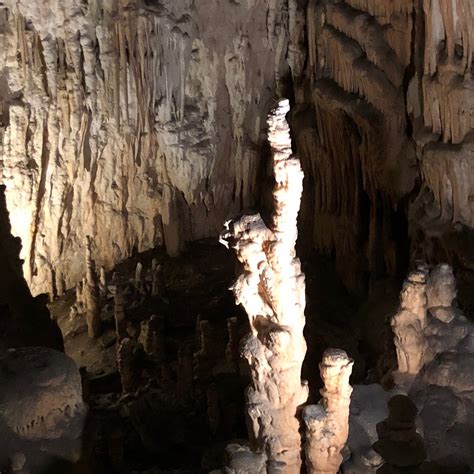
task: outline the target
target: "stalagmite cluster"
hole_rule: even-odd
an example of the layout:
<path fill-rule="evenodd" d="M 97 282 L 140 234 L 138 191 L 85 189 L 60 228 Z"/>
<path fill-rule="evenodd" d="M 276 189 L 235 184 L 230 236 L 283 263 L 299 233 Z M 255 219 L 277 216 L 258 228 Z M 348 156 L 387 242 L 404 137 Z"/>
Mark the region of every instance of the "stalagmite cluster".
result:
<path fill-rule="evenodd" d="M 424 428 L 424 440 L 429 460 L 442 460 L 447 457 L 455 455 L 457 462 L 474 468 L 474 455 L 470 441 L 474 432 L 472 417 L 464 408 L 471 405 L 474 386 L 474 380 L 472 368 L 474 363 L 474 326 L 456 305 L 455 299 L 457 290 L 452 268 L 446 264 L 431 266 L 421 263 L 410 273 L 404 284 L 400 297 L 401 303 L 400 310 L 392 317 L 392 323 L 397 351 L 398 370 L 393 373 L 394 382 L 413 399 L 420 413 Z"/>
<path fill-rule="evenodd" d="M 291 144 L 285 116 L 289 109 L 288 100 L 282 100 L 268 119 L 269 139 L 273 154 L 273 164 L 276 184 L 273 192 L 274 208 L 271 228 L 267 227 L 259 214 L 247 215 L 238 220 L 229 223 L 222 237 L 236 252 L 237 257 L 245 269 L 232 287 L 237 304 L 242 304 L 248 314 L 251 331 L 242 344 L 242 354 L 249 364 L 251 375 L 251 383 L 246 392 L 249 433 L 255 449 L 263 453 L 266 458 L 269 471 L 276 469 L 289 473 L 299 473 L 301 464 L 300 452 L 301 444 L 297 414 L 299 407 L 306 401 L 308 393 L 307 384 L 301 380 L 301 368 L 306 350 L 306 343 L 303 336 L 305 300 L 304 276 L 295 253 L 297 230 L 296 222 L 300 203 L 303 176 L 298 159 L 291 154 Z"/>
<path fill-rule="evenodd" d="M 411 382 L 420 373 L 423 368 L 441 354 L 450 351 L 470 351 L 472 325 L 454 304 L 457 291 L 452 268 L 446 264 L 442 264 L 432 267 L 420 263 L 417 269 L 410 273 L 404 284 L 400 297 L 400 311 L 394 315 L 391 322 L 395 338 L 395 343 L 397 350 L 398 369 L 394 374 L 394 379 L 400 383 Z"/>
<path fill-rule="evenodd" d="M 303 411 L 303 418 L 306 428 L 306 439 L 305 450 L 307 470 L 312 474 L 337 474 L 343 459 L 341 452 L 347 441 L 349 430 L 349 409 L 352 389 L 349 383 L 353 362 L 344 351 L 336 349 L 327 349 L 323 355 L 323 359 L 319 366 L 324 387 L 321 391 L 322 399 L 319 405 L 307 405 Z"/>

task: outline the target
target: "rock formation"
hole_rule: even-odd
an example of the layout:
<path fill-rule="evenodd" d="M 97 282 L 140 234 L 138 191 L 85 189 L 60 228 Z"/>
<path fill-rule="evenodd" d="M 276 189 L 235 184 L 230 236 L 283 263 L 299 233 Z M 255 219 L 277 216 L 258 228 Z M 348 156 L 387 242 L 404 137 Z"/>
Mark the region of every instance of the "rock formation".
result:
<path fill-rule="evenodd" d="M 473 110 L 474 79 L 472 75 L 472 55 L 474 12 L 470 0 L 392 1 L 346 0 L 330 0 L 323 2 L 289 2 L 289 45 L 288 56 L 294 84 L 295 105 L 292 109 L 292 129 L 305 176 L 305 186 L 300 223 L 305 241 L 324 253 L 335 253 L 338 268 L 348 287 L 357 292 L 363 292 L 367 275 L 396 274 L 404 270 L 409 252 L 431 260 L 449 259 L 472 276 L 472 254 L 466 255 L 466 248 L 473 245 L 474 214 L 472 205 L 474 192 Z M 417 199 L 406 202 L 409 193 L 418 193 Z M 408 234 L 413 248 L 408 248 Z"/>
<path fill-rule="evenodd" d="M 122 285 L 119 280 L 118 274 L 114 272 L 113 279 L 115 288 L 114 301 L 114 315 L 116 331 L 117 340 L 119 341 L 124 338 L 127 334 L 127 322 L 125 317 L 124 304 L 124 298 Z"/>
<path fill-rule="evenodd" d="M 100 336 L 101 332 L 100 305 L 100 297 L 96 271 L 95 270 L 95 263 L 92 258 L 91 253 L 91 237 L 87 235 L 86 242 L 86 276 L 84 290 L 85 311 L 89 338 L 96 338 Z"/>
<path fill-rule="evenodd" d="M 80 457 L 82 441 L 81 437 L 87 412 L 87 408 L 82 399 L 81 379 L 78 368 L 70 358 L 58 351 L 42 347 L 10 349 L 0 355 L 0 418 L 0 465 L 5 466 L 4 460 L 17 452 L 23 453 L 27 467 L 30 472 L 42 472 L 45 466 L 38 465 L 39 460 L 44 460 L 45 453 L 52 459 L 56 457 L 76 462 Z"/>
<path fill-rule="evenodd" d="M 119 371 L 122 384 L 122 389 L 124 393 L 130 393 L 135 391 L 138 387 L 140 375 L 137 371 L 137 359 L 140 345 L 132 339 L 128 338 L 124 338 L 117 344 L 117 364 Z"/>
<path fill-rule="evenodd" d="M 154 315 L 152 315 L 148 320 L 142 321 L 141 326 L 139 341 L 142 345 L 146 354 L 150 355 L 156 358 L 158 362 L 163 360 L 165 356 L 164 323 L 164 318 Z"/>
<path fill-rule="evenodd" d="M 246 392 L 249 433 L 255 449 L 263 453 L 267 460 L 268 470 L 279 469 L 288 473 L 299 473 L 301 464 L 300 452 L 301 444 L 297 415 L 298 409 L 307 399 L 308 391 L 307 383 L 301 381 L 301 368 L 306 350 L 306 343 L 303 336 L 305 300 L 304 276 L 295 253 L 297 230 L 296 224 L 300 203 L 303 176 L 298 159 L 291 154 L 291 144 L 285 116 L 289 109 L 288 100 L 282 100 L 268 119 L 269 139 L 273 155 L 273 166 L 276 184 L 273 192 L 274 208 L 271 228 L 267 227 L 259 214 L 248 215 L 227 224 L 227 229 L 222 236 L 222 240 L 233 248 L 244 269 L 232 287 L 237 304 L 242 304 L 247 313 L 252 331 L 242 342 L 242 354 L 249 364 L 251 375 L 251 383 Z"/>
<path fill-rule="evenodd" d="M 461 407 L 471 406 L 474 383 L 472 368 L 474 361 L 474 326 L 455 305 L 456 288 L 454 276 L 450 265 L 442 264 L 432 267 L 422 264 L 411 274 L 403 287 L 401 301 L 409 301 L 410 313 L 407 320 L 406 310 L 397 313 L 392 320 L 397 346 L 398 370 L 393 374 L 395 382 L 407 391 L 418 407 L 424 426 L 426 448 L 429 460 L 442 460 L 450 456 L 455 456 L 458 463 L 474 468 L 474 454 L 466 441 L 474 435 L 474 425 L 471 418 Z M 418 275 L 415 283 L 412 275 Z"/>
<path fill-rule="evenodd" d="M 12 237 L 8 211 L 6 207 L 5 186 L 0 186 L 0 263 L 2 270 L 2 275 L 0 279 L 0 352 L 8 348 L 30 346 L 44 346 L 62 350 L 64 345 L 61 333 L 57 325 L 51 318 L 46 305 L 48 296 L 42 295 L 33 298 L 23 276 L 22 263 L 19 257 L 21 246 L 20 238 Z"/>
<path fill-rule="evenodd" d="M 381 455 L 385 462 L 384 466 L 380 468 L 377 472 L 381 474 L 414 473 L 431 472 L 422 465 L 426 457 L 426 453 L 422 438 L 416 431 L 415 421 L 417 413 L 417 409 L 415 405 L 407 396 L 401 395 L 397 395 L 388 401 L 389 413 L 387 419 L 377 425 L 377 430 L 379 439 L 374 445 L 374 449 Z"/>
<path fill-rule="evenodd" d="M 49 291 L 50 282 L 44 277 L 49 266 L 55 269 L 55 278 L 63 278 L 68 289 L 83 277 L 85 234 L 93 237 L 99 260 L 97 264 L 109 268 L 135 250 L 142 251 L 163 243 L 170 255 L 179 252 L 187 240 L 218 235 L 227 216 L 255 203 L 266 111 L 283 76 L 289 71 L 285 59 L 288 38 L 286 1 L 275 0 L 216 3 L 212 1 L 162 1 L 110 0 L 60 4 L 56 1 L 9 0 L 0 2 L 1 101 L 5 101 L 8 112 L 1 117 L 2 181 L 12 190 L 7 202 L 12 213 L 13 232 L 22 238 L 26 277 L 34 292 Z M 232 27 L 208 28 L 217 17 L 232 19 Z"/>
<path fill-rule="evenodd" d="M 235 316 L 227 319 L 228 341 L 225 354 L 226 360 L 231 367 L 235 368 L 236 371 L 238 371 L 239 359 L 240 359 L 239 348 L 240 343 L 239 332 L 238 320 Z"/>
<path fill-rule="evenodd" d="M 336 349 L 329 349 L 324 352 L 322 361 L 319 367 L 324 386 L 321 391 L 322 399 L 319 405 L 308 405 L 303 410 L 303 419 L 306 426 L 306 437 L 305 450 L 307 470 L 309 474 L 337 474 L 343 459 L 341 452 L 347 442 L 349 431 L 349 409 L 352 389 L 349 383 L 353 362 L 344 351 Z"/>
<path fill-rule="evenodd" d="M 407 279 L 404 283 L 400 298 L 400 311 L 392 318 L 391 323 L 395 338 L 395 345 L 397 350 L 398 370 L 399 373 L 414 376 L 418 374 L 423 365 L 425 353 L 427 349 L 426 340 L 424 336 L 424 330 L 427 324 L 426 277 L 427 277 L 425 269 L 419 269 L 410 273 Z"/>
<path fill-rule="evenodd" d="M 142 294 L 144 290 L 144 286 L 142 276 L 143 270 L 143 266 L 141 262 L 138 262 L 136 266 L 135 275 L 133 283 L 137 294 Z"/>
<path fill-rule="evenodd" d="M 99 287 L 100 299 L 102 303 L 105 303 L 107 299 L 107 285 L 105 267 L 101 265 L 100 269 L 99 278 Z"/>
<path fill-rule="evenodd" d="M 153 259 L 152 264 L 152 276 L 151 295 L 155 297 L 159 296 L 162 285 L 161 278 L 160 279 L 161 273 L 161 266 L 159 265 L 158 264 L 156 259 Z"/>

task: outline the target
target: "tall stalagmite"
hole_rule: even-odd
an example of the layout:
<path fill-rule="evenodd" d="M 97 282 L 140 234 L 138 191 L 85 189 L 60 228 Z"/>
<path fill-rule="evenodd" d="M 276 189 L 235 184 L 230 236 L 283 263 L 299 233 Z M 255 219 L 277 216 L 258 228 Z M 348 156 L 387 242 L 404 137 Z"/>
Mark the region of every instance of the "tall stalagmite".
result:
<path fill-rule="evenodd" d="M 243 274 L 239 276 L 232 288 L 237 304 L 242 304 L 249 318 L 251 332 L 242 343 L 242 354 L 250 366 L 251 382 L 246 393 L 249 434 L 255 450 L 260 451 L 266 456 L 267 469 L 272 472 L 299 473 L 301 465 L 301 440 L 299 432 L 298 409 L 306 400 L 308 395 L 307 383 L 301 380 L 301 369 L 306 350 L 306 343 L 303 336 L 305 301 L 305 280 L 295 250 L 297 235 L 297 218 L 301 199 L 303 175 L 298 158 L 291 154 L 291 142 L 285 116 L 289 109 L 289 102 L 282 99 L 268 119 L 269 139 L 273 154 L 273 166 L 276 182 L 273 193 L 274 211 L 270 228 L 264 222 L 259 214 L 247 215 L 226 225 L 227 229 L 222 236 L 224 242 L 230 244 L 244 268 Z"/>

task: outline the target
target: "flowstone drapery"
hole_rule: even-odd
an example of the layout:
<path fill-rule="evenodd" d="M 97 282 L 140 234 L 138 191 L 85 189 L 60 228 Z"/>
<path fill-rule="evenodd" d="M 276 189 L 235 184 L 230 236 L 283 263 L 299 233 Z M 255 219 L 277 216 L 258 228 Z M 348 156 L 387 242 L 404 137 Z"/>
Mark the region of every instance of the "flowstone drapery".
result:
<path fill-rule="evenodd" d="M 255 450 L 261 452 L 266 459 L 267 469 L 273 472 L 299 473 L 301 464 L 301 441 L 297 416 L 298 408 L 307 400 L 308 392 L 307 382 L 301 380 L 301 369 L 306 350 L 306 343 L 303 336 L 305 300 L 305 283 L 299 260 L 296 256 L 297 220 L 302 190 L 303 173 L 298 158 L 292 155 L 289 128 L 284 117 L 289 109 L 289 100 L 282 100 L 268 119 L 269 139 L 273 154 L 273 164 L 276 185 L 273 191 L 274 209 L 271 227 L 267 227 L 259 214 L 246 215 L 238 220 L 225 224 L 227 228 L 222 237 L 223 243 L 234 248 L 244 270 L 232 287 L 237 304 L 242 304 L 248 315 L 252 332 L 242 340 L 241 351 L 250 366 L 251 382 L 246 394 L 249 434 Z"/>

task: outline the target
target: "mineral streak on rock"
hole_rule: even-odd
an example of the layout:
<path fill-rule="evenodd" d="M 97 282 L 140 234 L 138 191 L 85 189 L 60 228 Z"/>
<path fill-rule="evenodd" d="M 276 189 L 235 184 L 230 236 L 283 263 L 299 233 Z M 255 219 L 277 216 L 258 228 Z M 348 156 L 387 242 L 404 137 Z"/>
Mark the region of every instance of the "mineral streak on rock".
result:
<path fill-rule="evenodd" d="M 337 349 L 329 349 L 324 352 L 322 361 L 319 366 L 324 387 L 321 391 L 322 399 L 319 405 L 308 405 L 303 410 L 303 419 L 306 426 L 306 441 L 305 448 L 307 471 L 311 474 L 337 474 L 343 459 L 341 452 L 347 442 L 349 431 L 349 411 L 352 388 L 349 384 L 349 378 L 351 374 L 353 362 L 344 351 Z"/>
<path fill-rule="evenodd" d="M 291 142 L 285 116 L 289 110 L 289 100 L 281 100 L 268 119 L 269 139 L 273 155 L 273 166 L 276 182 L 273 193 L 274 209 L 271 228 L 267 227 L 259 214 L 247 215 L 228 224 L 221 238 L 232 246 L 245 270 L 232 287 L 237 304 L 242 304 L 248 315 L 251 331 L 242 342 L 242 354 L 249 364 L 251 376 L 251 383 L 246 392 L 249 435 L 255 450 L 262 452 L 267 459 L 267 466 L 269 470 L 278 468 L 287 473 L 299 473 L 301 468 L 299 422 L 297 418 L 297 410 L 307 399 L 308 392 L 307 383 L 301 380 L 301 368 L 306 351 L 306 343 L 303 336 L 305 300 L 305 284 L 299 261 L 295 253 L 297 230 L 296 226 L 302 190 L 303 175 L 298 158 L 291 154 Z"/>

